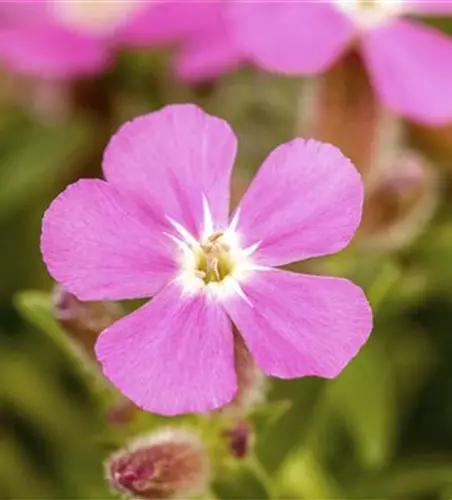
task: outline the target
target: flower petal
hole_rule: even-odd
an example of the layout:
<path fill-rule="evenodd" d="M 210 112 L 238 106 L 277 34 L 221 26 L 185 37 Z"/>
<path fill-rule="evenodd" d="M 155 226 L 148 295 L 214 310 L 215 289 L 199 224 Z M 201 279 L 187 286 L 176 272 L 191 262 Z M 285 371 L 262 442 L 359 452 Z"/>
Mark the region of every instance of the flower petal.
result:
<path fill-rule="evenodd" d="M 227 224 L 229 205 L 229 188 L 230 176 L 236 150 L 236 137 L 227 123 L 221 119 L 208 115 L 194 105 L 171 105 L 153 113 L 136 118 L 122 127 L 112 139 L 105 153 L 103 166 L 105 175 L 108 181 L 124 189 L 129 189 L 154 211 L 162 213 L 178 222 L 195 235 L 199 236 L 202 232 L 203 210 L 203 195 L 207 199 L 214 221 L 222 228 Z"/>
<path fill-rule="evenodd" d="M 109 66 L 111 60 L 107 45 L 96 39 L 83 36 L 60 27 L 49 25 L 26 25 L 22 26 L 4 26 L 0 28 L 0 61 L 8 68 L 18 73 L 42 78 L 67 79 L 83 76 L 90 76 L 102 71 Z"/>
<path fill-rule="evenodd" d="M 336 147 L 311 140 L 298 139 L 278 147 L 266 159 L 245 195 L 239 206 L 238 231 L 245 247 L 261 242 L 253 258 L 258 263 L 271 266 L 280 265 L 302 259 L 334 253 L 346 246 L 352 238 L 361 219 L 363 192 L 363 186 L 358 172 Z"/>
<path fill-rule="evenodd" d="M 244 59 L 240 50 L 231 32 L 230 26 L 225 15 L 225 10 L 219 5 L 215 13 L 213 11 L 209 21 L 205 26 L 200 27 L 196 32 L 186 39 L 179 49 L 175 63 L 175 69 L 178 76 L 185 80 L 197 82 L 218 77 L 227 72 L 237 68 Z"/>
<path fill-rule="evenodd" d="M 386 105 L 398 113 L 415 121 L 428 124 L 442 124 L 452 120 L 452 99 L 450 90 L 452 86 L 452 67 L 449 63 L 452 59 L 452 39 L 436 30 L 424 26 L 412 21 L 399 19 L 386 26 L 369 31 L 363 39 L 363 53 L 376 90 Z"/>
<path fill-rule="evenodd" d="M 243 60 L 242 56 L 235 45 L 228 38 L 219 36 L 218 33 L 210 37 L 203 37 L 197 40 L 187 41 L 178 53 L 174 63 L 176 75 L 188 82 L 201 82 L 217 78 L 225 74 L 238 68 Z"/>
<path fill-rule="evenodd" d="M 327 3 L 315 2 L 283 2 L 279 1 L 247 2 L 234 1 L 229 3 L 231 17 L 239 44 L 249 58 L 259 66 L 267 70 L 295 74 L 313 74 L 324 70 L 336 60 L 350 42 L 355 31 L 353 24 L 344 16 Z"/>
<path fill-rule="evenodd" d="M 107 378 L 138 406 L 148 411 L 168 415 L 195 412 L 206 412 L 222 406 L 231 400 L 236 390 L 236 379 L 234 363 L 232 326 L 224 311 L 204 295 L 182 296 L 179 286 L 174 283 L 169 285 L 149 303 L 106 329 L 100 336 L 96 345 L 96 353 Z"/>
<path fill-rule="evenodd" d="M 348 280 L 338 278 L 303 275 L 274 269 L 266 271 L 257 272 L 247 283 L 241 284 L 248 301 L 238 296 L 229 298 L 224 304 L 227 311 L 243 337 L 258 366 L 267 374 L 282 378 L 290 378 L 311 375 L 330 378 L 336 376 L 357 353 L 369 336 L 372 326 L 372 314 L 368 303 L 362 290 Z"/>
<path fill-rule="evenodd" d="M 198 0 L 194 2 L 175 2 L 171 0 L 165 0 L 156 2 L 152 0 L 147 0 L 150 5 L 142 11 L 121 30 L 119 37 L 124 44 L 131 46 L 147 46 L 151 44 L 162 44 L 171 43 L 183 40 L 187 36 L 191 36 L 210 23 L 220 7 L 222 0 Z"/>
<path fill-rule="evenodd" d="M 405 0 L 403 5 L 406 10 L 411 14 L 430 15 L 448 15 L 452 14 L 452 2 L 449 0 Z"/>
<path fill-rule="evenodd" d="M 152 218 L 139 208 L 128 195 L 100 180 L 82 180 L 70 186 L 55 199 L 44 216 L 42 230 L 41 247 L 44 260 L 52 276 L 81 300 L 108 300 L 145 297 L 149 297 L 163 286 L 174 276 L 176 261 L 172 256 L 169 239 L 160 233 Z"/>

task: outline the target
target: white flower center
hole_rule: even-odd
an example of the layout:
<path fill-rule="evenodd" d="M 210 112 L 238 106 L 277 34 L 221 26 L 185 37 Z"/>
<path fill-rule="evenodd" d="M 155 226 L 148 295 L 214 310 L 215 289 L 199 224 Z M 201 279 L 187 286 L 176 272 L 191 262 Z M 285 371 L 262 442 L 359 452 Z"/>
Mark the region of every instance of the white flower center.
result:
<path fill-rule="evenodd" d="M 370 29 L 384 24 L 404 12 L 405 8 L 405 0 L 330 0 L 336 8 L 350 17 L 360 29 Z"/>
<path fill-rule="evenodd" d="M 122 24 L 127 21 L 130 16 L 135 14 L 147 4 L 146 0 L 53 0 L 54 15 L 62 22 L 76 29 L 84 31 L 93 34 L 101 34 L 112 31 Z"/>
<path fill-rule="evenodd" d="M 204 214 L 204 225 L 202 238 L 198 240 L 178 222 L 168 217 L 169 220 L 177 232 L 177 236 L 166 233 L 177 245 L 180 251 L 180 273 L 177 279 L 180 283 L 185 293 L 193 293 L 204 291 L 216 298 L 221 298 L 237 292 L 244 300 L 248 300 L 240 286 L 240 282 L 251 272 L 262 268 L 253 264 L 251 257 L 260 244 L 255 244 L 243 249 L 240 244 L 240 238 L 236 230 L 238 219 L 238 212 L 228 228 L 215 230 L 207 200 L 203 198 Z"/>

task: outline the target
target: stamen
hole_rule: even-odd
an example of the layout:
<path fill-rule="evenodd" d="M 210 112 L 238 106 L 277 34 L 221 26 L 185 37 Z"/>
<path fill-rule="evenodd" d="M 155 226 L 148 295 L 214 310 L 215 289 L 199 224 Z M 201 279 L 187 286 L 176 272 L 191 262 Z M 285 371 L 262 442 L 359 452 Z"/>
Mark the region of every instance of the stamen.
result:
<path fill-rule="evenodd" d="M 222 231 L 218 231 L 214 233 L 208 238 L 209 243 L 210 242 L 213 243 L 215 242 L 223 236 L 224 236 L 224 232 Z"/>
<path fill-rule="evenodd" d="M 214 223 L 207 199 L 204 195 L 202 199 L 204 214 L 204 221 L 203 236 L 198 240 L 178 222 L 168 216 L 167 218 L 178 233 L 176 236 L 166 233 L 177 245 L 183 251 L 183 258 L 181 264 L 181 275 L 177 278 L 181 283 L 185 293 L 197 293 L 202 290 L 216 298 L 237 294 L 250 305 L 252 305 L 239 285 L 238 281 L 245 278 L 248 271 L 254 269 L 249 257 L 259 247 L 260 241 L 244 249 L 241 248 L 239 236 L 235 230 L 238 224 L 239 210 L 235 214 L 228 228 L 214 231 Z"/>

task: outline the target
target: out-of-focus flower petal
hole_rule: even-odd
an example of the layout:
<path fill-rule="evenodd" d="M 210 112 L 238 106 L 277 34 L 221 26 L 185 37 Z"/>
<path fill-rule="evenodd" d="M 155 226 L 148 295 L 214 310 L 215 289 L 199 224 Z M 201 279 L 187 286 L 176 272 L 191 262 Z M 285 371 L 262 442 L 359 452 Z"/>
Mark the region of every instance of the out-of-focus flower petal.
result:
<path fill-rule="evenodd" d="M 45 214 L 42 230 L 41 247 L 44 260 L 53 277 L 81 300 L 110 300 L 143 297 L 149 297 L 169 281 L 175 273 L 175 262 L 168 244 L 169 240 L 158 231 L 152 218 L 139 208 L 129 196 L 100 180 L 82 180 L 70 186 L 55 199 Z"/>
<path fill-rule="evenodd" d="M 239 330 L 258 365 L 266 374 L 282 378 L 308 376 L 335 377 L 357 353 L 367 339 L 372 327 L 372 314 L 368 303 L 362 290 L 348 280 L 338 278 L 302 275 L 279 270 L 270 270 L 256 273 L 247 283 L 241 284 L 248 301 L 239 296 L 232 297 L 225 302 L 225 308 Z"/>
<path fill-rule="evenodd" d="M 449 0 L 404 0 L 403 7 L 410 13 L 424 15 L 452 15 L 452 2 Z"/>
<path fill-rule="evenodd" d="M 150 5 L 122 29 L 118 34 L 121 41 L 127 45 L 136 46 L 145 46 L 151 44 L 169 43 L 182 40 L 186 37 L 195 34 L 209 25 L 218 14 L 218 10 L 222 8 L 222 0 L 199 0 L 194 2 L 176 1 L 169 0 L 156 2 L 149 0 Z"/>
<path fill-rule="evenodd" d="M 336 60 L 350 42 L 355 32 L 352 22 L 326 2 L 296 2 L 274 1 L 257 2 L 231 1 L 229 6 L 231 17 L 238 43 L 249 58 L 259 66 L 267 70 L 295 74 L 313 74 L 324 70 Z"/>
<path fill-rule="evenodd" d="M 200 236 L 203 226 L 203 196 L 208 202 L 213 219 L 222 229 L 227 225 L 229 206 L 229 189 L 230 175 L 236 152 L 236 137 L 226 122 L 203 112 L 200 108 L 192 105 L 170 105 L 161 110 L 135 119 L 123 126 L 112 139 L 105 153 L 103 166 L 106 179 L 113 184 L 130 191 L 155 213 L 163 214 L 175 220 L 195 235 Z"/>
<path fill-rule="evenodd" d="M 414 121 L 429 124 L 442 124 L 452 120 L 452 65 L 452 39 L 446 35 L 412 21 L 399 19 L 386 26 L 369 31 L 363 38 L 363 53 L 375 88 L 381 99 L 389 108 Z"/>
<path fill-rule="evenodd" d="M 361 219 L 363 192 L 362 182 L 357 171 L 348 159 L 344 157 L 336 147 L 311 140 L 296 139 L 275 149 L 265 161 L 239 205 L 238 231 L 246 246 L 260 242 L 259 248 L 253 255 L 253 259 L 260 264 L 274 266 L 312 257 L 330 254 L 339 251 L 347 245 L 353 236 Z"/>
<path fill-rule="evenodd" d="M 51 1 L 47 0 L 38 1 L 38 2 L 27 0 L 11 0 L 0 2 L 0 26 L 8 26 L 20 24 L 21 26 L 28 25 L 49 24 L 51 9 Z"/>
<path fill-rule="evenodd" d="M 8 68 L 18 73 L 44 78 L 59 79 L 68 79 L 76 77 L 91 76 L 105 69 L 110 63 L 109 48 L 98 40 L 80 35 L 76 33 L 54 25 L 37 25 L 18 26 L 0 26 L 0 62 Z"/>
<path fill-rule="evenodd" d="M 106 329 L 99 338 L 96 347 L 97 356 L 103 367 L 104 374 L 135 404 L 148 411 L 168 415 L 196 412 L 206 412 L 222 406 L 231 400 L 236 390 L 236 377 L 234 369 L 234 352 L 232 326 L 224 311 L 205 295 L 182 296 L 178 284 L 170 284 L 148 304 Z"/>
<path fill-rule="evenodd" d="M 227 72 L 237 68 L 244 59 L 240 50 L 231 32 L 230 26 L 225 16 L 225 10 L 218 10 L 214 13 L 206 26 L 202 27 L 195 33 L 184 41 L 179 48 L 175 63 L 176 74 L 186 81 L 200 81 L 207 80 L 218 77 Z"/>
<path fill-rule="evenodd" d="M 175 71 L 177 76 L 188 82 L 201 82 L 217 78 L 228 72 L 238 68 L 243 59 L 235 46 L 225 39 L 214 39 L 209 42 L 184 44 L 175 60 Z"/>

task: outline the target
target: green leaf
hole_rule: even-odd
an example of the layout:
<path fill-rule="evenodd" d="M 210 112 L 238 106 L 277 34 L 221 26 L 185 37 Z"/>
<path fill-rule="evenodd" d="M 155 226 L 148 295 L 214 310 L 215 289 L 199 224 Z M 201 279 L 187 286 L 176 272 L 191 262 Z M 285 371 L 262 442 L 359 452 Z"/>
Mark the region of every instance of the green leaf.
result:
<path fill-rule="evenodd" d="M 217 474 L 212 486 L 212 490 L 219 499 L 224 500 L 242 499 L 258 500 L 270 500 L 272 497 L 268 488 L 269 481 L 262 469 L 260 465 L 254 457 L 250 457 L 249 459 L 238 461 L 231 463 L 230 467 L 222 469 L 220 474 Z"/>
<path fill-rule="evenodd" d="M 292 402 L 288 400 L 281 401 L 276 401 L 263 404 L 260 405 L 255 409 L 250 417 L 250 421 L 257 434 L 259 439 L 264 439 L 271 428 L 292 406 Z"/>
<path fill-rule="evenodd" d="M 363 478 L 351 493 L 351 497 L 359 499 L 366 498 L 370 495 L 374 498 L 416 498 L 428 494 L 439 494 L 447 488 L 452 488 L 452 463 L 449 458 L 433 456 L 417 460 L 399 464 L 389 471 L 385 471 L 381 474 L 373 475 Z"/>
<path fill-rule="evenodd" d="M 67 336 L 55 319 L 53 315 L 50 294 L 38 291 L 23 291 L 16 295 L 15 300 L 15 305 L 22 315 L 26 319 L 49 337 L 56 345 L 70 357 L 74 357 L 73 346 L 68 340 Z"/>
<path fill-rule="evenodd" d="M 397 422 L 396 398 L 393 377 L 389 361 L 382 347 L 374 340 L 369 343 L 342 373 L 342 374 L 329 384 L 326 395 L 327 403 L 333 413 L 338 414 L 345 424 L 355 443 L 357 453 L 363 466 L 367 468 L 379 468 L 392 456 Z"/>
<path fill-rule="evenodd" d="M 269 398 L 276 397 L 279 402 L 291 401 L 291 406 L 269 425 L 262 436 L 256 435 L 255 453 L 266 470 L 273 473 L 282 465 L 285 459 L 292 450 L 302 445 L 310 431 L 310 426 L 317 403 L 322 393 L 325 381 L 317 378 L 304 378 L 288 381 L 280 381 L 276 380 L 272 382 L 273 390 Z"/>
<path fill-rule="evenodd" d="M 322 466 L 312 453 L 307 450 L 298 450 L 290 455 L 281 469 L 277 477 L 278 491 L 277 498 L 292 499 L 298 500 L 302 498 L 309 500 L 314 499 L 331 500 L 335 499 L 345 498 L 339 490 L 339 486 L 331 475 Z"/>
<path fill-rule="evenodd" d="M 36 291 L 23 291 L 15 296 L 15 303 L 16 307 L 25 319 L 35 326 L 51 340 L 60 350 L 71 364 L 73 371 L 79 375 L 86 383 L 87 387 L 94 391 L 97 396 L 101 398 L 106 402 L 111 400 L 111 388 L 103 377 L 101 377 L 97 366 L 75 342 L 70 339 L 54 318 L 52 311 L 51 298 L 48 293 Z"/>

